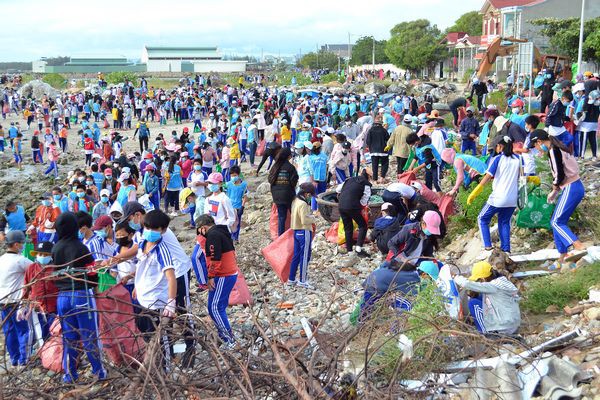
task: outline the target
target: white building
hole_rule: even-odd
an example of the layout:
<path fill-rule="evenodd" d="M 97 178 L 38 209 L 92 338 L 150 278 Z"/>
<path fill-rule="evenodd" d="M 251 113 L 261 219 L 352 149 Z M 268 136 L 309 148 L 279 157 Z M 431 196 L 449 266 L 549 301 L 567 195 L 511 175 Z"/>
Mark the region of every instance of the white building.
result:
<path fill-rule="evenodd" d="M 247 61 L 235 61 L 223 60 L 221 55 L 217 47 L 173 47 L 151 46 L 144 46 L 141 59 L 141 62 L 146 64 L 147 72 L 185 72 L 196 73 L 219 72 L 245 72 Z"/>

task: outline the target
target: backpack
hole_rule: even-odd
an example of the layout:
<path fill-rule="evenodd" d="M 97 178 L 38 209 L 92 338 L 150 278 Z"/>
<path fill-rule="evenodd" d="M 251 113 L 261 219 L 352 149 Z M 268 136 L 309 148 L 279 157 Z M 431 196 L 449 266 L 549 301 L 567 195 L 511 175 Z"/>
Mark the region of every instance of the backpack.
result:
<path fill-rule="evenodd" d="M 146 123 L 140 123 L 139 134 L 139 138 L 144 138 L 148 137 L 148 128 Z"/>

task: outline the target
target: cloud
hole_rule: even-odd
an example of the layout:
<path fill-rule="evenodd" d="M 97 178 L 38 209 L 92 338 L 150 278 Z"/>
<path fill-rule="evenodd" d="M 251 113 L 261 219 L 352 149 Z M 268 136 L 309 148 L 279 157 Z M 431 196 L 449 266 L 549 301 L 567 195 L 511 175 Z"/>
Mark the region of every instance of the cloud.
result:
<path fill-rule="evenodd" d="M 143 45 L 162 45 L 185 46 L 217 45 L 226 53 L 260 55 L 261 51 L 267 54 L 294 54 L 311 51 L 319 44 L 348 42 L 348 32 L 353 42 L 359 36 L 372 35 L 380 39 L 389 37 L 389 30 L 399 22 L 425 18 L 442 28 L 449 26 L 462 14 L 480 8 L 482 0 L 419 0 L 416 6 L 414 0 L 380 0 L 374 3 L 352 0 L 340 2 L 309 0 L 294 2 L 267 0 L 251 3 L 244 0 L 178 0 L 174 2 L 162 0 L 129 0 L 124 1 L 106 0 L 100 3 L 88 3 L 71 0 L 29 0 L 26 8 L 21 1 L 0 0 L 0 5 L 6 18 L 0 36 L 3 50 L 0 54 L 0 61 L 29 61 L 45 56 L 84 54 L 119 54 L 134 59 L 140 58 Z"/>

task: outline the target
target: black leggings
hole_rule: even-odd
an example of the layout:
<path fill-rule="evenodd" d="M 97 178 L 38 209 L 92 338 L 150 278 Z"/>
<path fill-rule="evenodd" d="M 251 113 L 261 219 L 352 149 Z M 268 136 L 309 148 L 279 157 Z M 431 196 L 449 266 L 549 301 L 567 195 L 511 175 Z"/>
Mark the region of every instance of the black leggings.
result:
<path fill-rule="evenodd" d="M 174 206 L 175 210 L 175 211 L 179 211 L 179 190 L 166 190 L 165 193 L 165 212 L 167 212 L 169 207 L 170 206 Z"/>
<path fill-rule="evenodd" d="M 432 163 L 430 169 L 425 169 L 425 183 L 427 187 L 432 191 L 435 186 L 436 192 L 441 192 L 440 180 L 441 178 L 441 169 L 437 163 Z"/>
<path fill-rule="evenodd" d="M 597 139 L 595 130 L 590 132 L 578 132 L 579 136 L 580 134 L 579 141 L 580 150 L 579 154 L 581 158 L 585 158 L 585 154 L 587 145 L 589 143 L 593 157 L 597 157 Z"/>
<path fill-rule="evenodd" d="M 397 163 L 397 174 L 401 174 L 403 171 L 403 169 L 408 159 L 409 158 L 400 157 L 396 157 Z"/>
<path fill-rule="evenodd" d="M 353 221 L 357 223 L 358 227 L 358 236 L 356 246 L 363 246 L 366 237 L 367 229 L 367 224 L 362 215 L 360 209 L 355 209 L 353 210 L 339 210 L 340 216 L 344 225 L 344 230 L 346 243 L 346 247 L 349 252 L 352 251 L 354 245 L 353 234 Z"/>
<path fill-rule="evenodd" d="M 284 233 L 286 229 L 285 228 L 288 213 L 291 209 L 291 205 L 289 204 L 276 204 L 277 209 L 278 213 L 278 236 L 280 236 Z"/>
<path fill-rule="evenodd" d="M 88 166 L 90 166 L 92 161 L 92 154 L 85 154 L 85 164 Z"/>
<path fill-rule="evenodd" d="M 139 137 L 140 152 L 144 153 L 143 152 L 148 149 L 148 136 L 144 137 Z"/>
<path fill-rule="evenodd" d="M 372 161 L 373 179 L 376 180 L 378 179 L 379 165 L 381 162 L 381 178 L 385 178 L 387 174 L 389 165 L 389 156 L 373 156 L 371 157 Z"/>

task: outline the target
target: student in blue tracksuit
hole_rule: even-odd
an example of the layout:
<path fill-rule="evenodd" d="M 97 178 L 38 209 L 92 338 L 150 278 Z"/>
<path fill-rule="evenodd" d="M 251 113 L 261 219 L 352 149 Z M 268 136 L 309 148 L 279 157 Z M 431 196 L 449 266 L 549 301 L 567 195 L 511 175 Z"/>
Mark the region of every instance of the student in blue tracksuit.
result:
<path fill-rule="evenodd" d="M 552 269 L 560 269 L 569 256 L 568 250 L 571 245 L 576 251 L 571 255 L 579 253 L 585 250 L 585 246 L 571 230 L 568 226 L 569 219 L 585 195 L 585 189 L 579 175 L 579 167 L 576 159 L 558 137 L 553 137 L 543 130 L 535 130 L 530 137 L 530 147 L 534 147 L 542 153 L 548 154 L 553 180 L 553 188 L 547 199 L 549 203 L 556 202 L 557 204 L 551 222 L 556 248 L 560 254 L 558 261 L 549 268 Z"/>
<path fill-rule="evenodd" d="M 317 211 L 317 204 L 316 199 L 318 195 L 325 192 L 327 187 L 327 163 L 328 159 L 327 155 L 321 152 L 321 143 L 317 141 L 313 143 L 313 149 L 309 157 L 309 161 L 311 168 L 313 181 L 315 185 L 315 195 L 311 199 L 311 207 L 313 211 Z"/>
<path fill-rule="evenodd" d="M 0 306 L 2 322 L 2 329 L 5 336 L 5 345 L 12 364 L 14 366 L 27 364 L 30 345 L 30 334 L 28 321 L 23 317 L 25 308 L 20 310 L 19 306 L 22 296 L 22 289 L 26 272 L 32 262 L 22 255 L 26 235 L 20 230 L 8 232 L 5 239 L 7 250 L 0 258 Z"/>
<path fill-rule="evenodd" d="M 0 237 L 3 236 L 5 231 L 20 231 L 25 233 L 27 229 L 27 224 L 30 220 L 30 218 L 24 209 L 22 205 L 17 205 L 16 202 L 11 200 L 7 204 L 4 211 L 0 217 Z"/>
<path fill-rule="evenodd" d="M 473 156 L 477 156 L 477 140 L 481 131 L 478 121 L 474 118 L 474 107 L 470 106 L 466 110 L 467 117 L 461 122 L 459 131 L 462 139 L 461 150 L 462 153 L 466 153 L 467 151 L 471 151 Z"/>
<path fill-rule="evenodd" d="M 62 189 L 58 186 L 56 186 L 52 188 L 53 206 L 59 208 L 61 212 L 61 213 L 69 211 L 69 201 L 68 197 L 63 194 Z"/>
<path fill-rule="evenodd" d="M 225 187 L 225 191 L 231 202 L 233 209 L 235 210 L 236 216 L 235 228 L 232 230 L 231 235 L 234 242 L 239 243 L 239 233 L 240 235 L 242 217 L 247 199 L 247 182 L 242 179 L 240 166 L 232 166 L 230 172 L 231 178 L 229 182 L 226 183 Z"/>
<path fill-rule="evenodd" d="M 70 212 L 64 212 L 58 218 L 55 225 L 59 239 L 52 249 L 52 256 L 56 266 L 54 270 L 58 273 L 55 283 L 59 292 L 57 300 L 57 310 L 61 323 L 63 335 L 63 366 L 65 383 L 74 383 L 78 378 L 77 372 L 81 348 L 85 350 L 92 369 L 92 373 L 99 379 L 106 379 L 106 372 L 102 365 L 98 335 L 98 328 L 94 294 L 92 289 L 96 284 L 98 276 L 89 269 L 94 265 L 94 260 L 87 247 L 78 238 L 79 229 L 76 215 Z"/>
<path fill-rule="evenodd" d="M 208 278 L 208 272 L 207 267 L 206 256 L 204 252 L 203 247 L 200 240 L 201 236 L 197 229 L 198 238 L 197 236 L 197 241 L 192 251 L 191 258 L 192 265 L 196 278 L 198 282 L 198 287 L 202 290 L 207 290 Z"/>
<path fill-rule="evenodd" d="M 144 191 L 148 196 L 150 201 L 154 207 L 154 209 L 160 209 L 160 183 L 159 179 L 155 173 L 155 168 L 153 164 L 150 164 L 145 167 L 145 174 L 143 179 L 143 183 Z"/>
<path fill-rule="evenodd" d="M 500 238 L 501 249 L 506 252 L 511 252 L 510 243 L 511 217 L 517 206 L 518 200 L 518 180 L 523 168 L 522 158 L 513 153 L 512 140 L 507 136 L 499 136 L 494 140 L 495 150 L 498 155 L 491 160 L 487 171 L 480 183 L 472 192 L 467 199 L 467 204 L 471 204 L 482 191 L 484 186 L 493 178 L 493 190 L 478 217 L 478 222 L 484 245 L 486 250 L 491 250 L 492 246 L 489 225 L 494 215 L 498 215 L 498 230 Z"/>
<path fill-rule="evenodd" d="M 317 222 L 311 213 L 310 202 L 311 197 L 315 195 L 315 188 L 313 184 L 309 182 L 305 182 L 300 185 L 298 193 L 292 204 L 290 226 L 294 233 L 294 252 L 291 263 L 289 277 L 287 285 L 295 285 L 310 289 L 314 289 L 314 287 L 308 283 L 308 266 L 311 257 L 312 235 L 313 237 L 312 225 Z M 299 273 L 299 279 L 296 280 L 297 273 Z"/>

